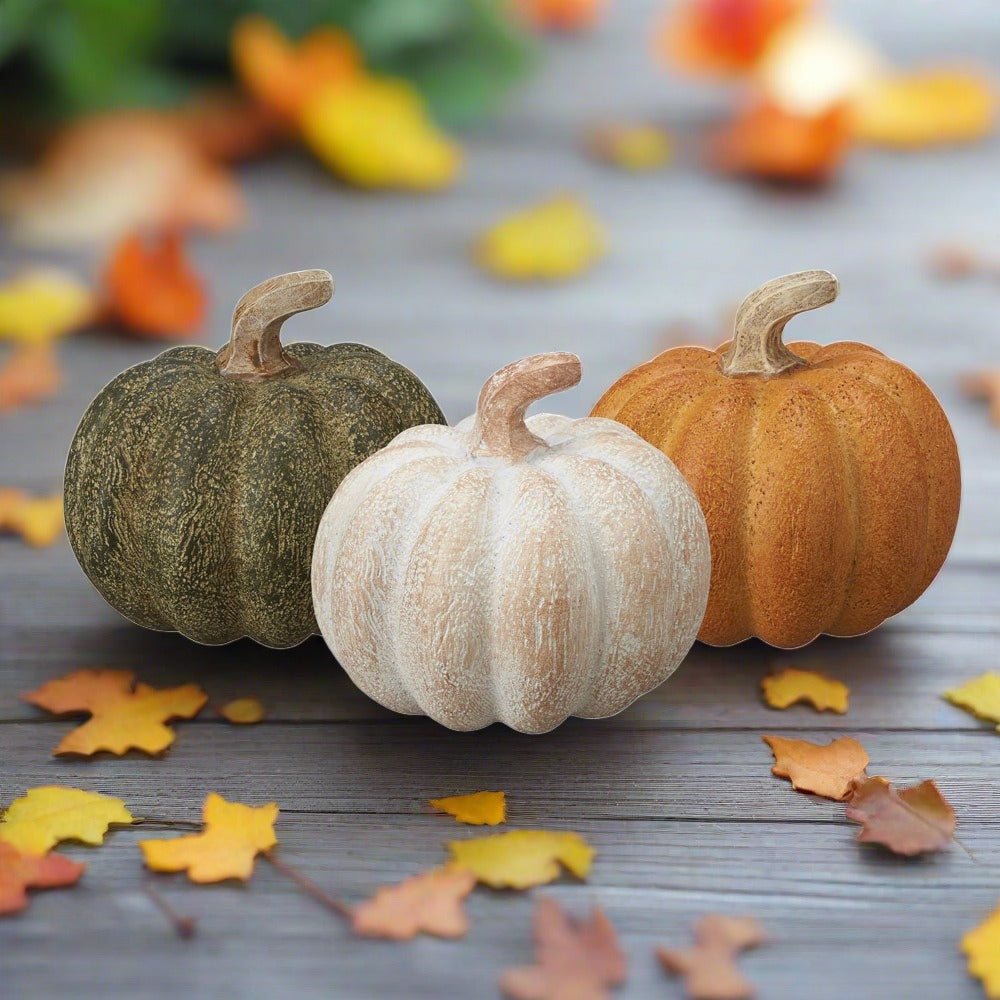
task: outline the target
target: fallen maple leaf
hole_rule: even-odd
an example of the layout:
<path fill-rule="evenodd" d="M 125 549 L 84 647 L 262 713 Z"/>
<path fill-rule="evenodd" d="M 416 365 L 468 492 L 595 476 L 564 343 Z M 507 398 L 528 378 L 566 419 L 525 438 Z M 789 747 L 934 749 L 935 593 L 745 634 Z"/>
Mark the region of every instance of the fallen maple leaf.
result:
<path fill-rule="evenodd" d="M 898 790 L 884 778 L 876 776 L 856 781 L 846 808 L 847 818 L 864 826 L 856 839 L 860 841 L 878 843 L 898 854 L 909 856 L 945 849 L 952 842 L 956 825 L 955 811 L 941 794 L 933 780 L 925 780 L 918 785 Z"/>
<path fill-rule="evenodd" d="M 985 921 L 965 934 L 961 941 L 961 950 L 967 956 L 969 974 L 981 980 L 987 997 L 991 1000 L 1000 1000 L 1000 907 L 998 907 Z"/>
<path fill-rule="evenodd" d="M 1000 367 L 964 376 L 961 381 L 961 388 L 964 394 L 971 398 L 988 400 L 989 404 L 989 412 L 991 423 L 1000 426 Z"/>
<path fill-rule="evenodd" d="M 13 845 L 0 840 L 0 915 L 12 914 L 24 909 L 28 903 L 26 888 L 53 888 L 70 886 L 76 883 L 85 869 L 85 865 L 77 863 L 59 854 L 49 854 L 42 856 L 22 853 Z"/>
<path fill-rule="evenodd" d="M 857 135 L 862 141 L 899 148 L 921 148 L 934 145 L 975 141 L 989 134 L 996 125 L 998 101 L 996 88 L 981 75 L 963 69 L 925 69 L 909 74 L 888 75 L 877 78 L 857 96 L 854 102 L 854 126 Z"/>
<path fill-rule="evenodd" d="M 670 973 L 683 976 L 685 991 L 692 1000 L 744 1000 L 754 995 L 754 988 L 742 975 L 735 960 L 740 951 L 760 946 L 769 940 L 766 934 L 753 917 L 733 917 L 722 915 L 709 915 L 699 919 L 694 928 L 695 946 L 687 949 L 658 948 L 656 953 L 663 967 Z"/>
<path fill-rule="evenodd" d="M 176 735 L 165 723 L 172 718 L 190 718 L 196 715 L 207 701 L 207 696 L 195 683 L 159 690 L 135 681 L 135 675 L 129 670 L 77 670 L 63 678 L 47 682 L 37 690 L 23 695 L 23 700 L 57 714 L 84 712 L 91 714 L 91 719 L 66 735 L 54 751 L 54 755 L 70 753 L 90 755 L 102 750 L 121 755 L 133 748 L 155 756 L 172 744 Z"/>
<path fill-rule="evenodd" d="M 581 201 L 569 195 L 561 195 L 510 215 L 495 224 L 480 237 L 474 249 L 475 258 L 484 269 L 497 276 L 516 281 L 558 280 L 576 276 L 589 268 L 605 254 L 605 237 L 600 223 Z"/>
<path fill-rule="evenodd" d="M 844 684 L 817 672 L 788 667 L 778 673 L 764 677 L 761 682 L 762 691 L 767 705 L 777 709 L 785 709 L 796 703 L 804 701 L 809 702 L 818 711 L 828 710 L 843 714 L 848 710 L 849 688 Z"/>
<path fill-rule="evenodd" d="M 572 832 L 518 831 L 460 841 L 449 841 L 447 845 L 453 859 L 460 867 L 473 871 L 479 881 L 495 888 L 522 889 L 550 882 L 559 876 L 561 864 L 578 878 L 585 879 L 589 873 L 595 851 L 582 837 Z"/>
<path fill-rule="evenodd" d="M 253 98 L 289 122 L 295 121 L 308 99 L 320 91 L 359 77 L 363 72 L 362 56 L 356 44 L 347 33 L 334 27 L 324 26 L 315 29 L 296 43 L 292 43 L 272 21 L 261 15 L 253 14 L 240 19 L 233 28 L 230 45 L 232 61 L 237 76 Z"/>
<path fill-rule="evenodd" d="M 785 738 L 773 735 L 766 735 L 761 738 L 770 746 L 775 758 L 772 773 L 779 777 L 788 778 L 796 790 L 810 792 L 835 800 L 842 800 L 849 796 L 852 781 L 863 776 L 869 761 L 868 755 L 862 746 L 851 737 L 841 737 L 824 746 L 805 741 Z"/>
<path fill-rule="evenodd" d="M 109 826 L 113 824 L 131 825 L 133 817 L 120 799 L 69 787 L 57 786 L 42 786 L 28 790 L 26 795 L 13 801 L 4 813 L 0 826 L 0 840 L 11 844 L 22 853 L 42 855 L 63 840 L 73 840 L 96 846 L 102 843 Z"/>
<path fill-rule="evenodd" d="M 254 724 L 263 720 L 265 716 L 265 711 L 263 703 L 255 697 L 244 697 L 227 702 L 218 708 L 218 713 L 221 717 L 234 724 Z"/>
<path fill-rule="evenodd" d="M 658 169 L 669 163 L 672 155 L 672 144 L 670 136 L 664 129 L 650 124 L 608 123 L 590 128 L 586 138 L 586 149 L 594 159 L 628 171 L 639 172 Z"/>
<path fill-rule="evenodd" d="M 0 413 L 11 411 L 25 405 L 37 403 L 55 395 L 63 381 L 53 345 L 46 343 L 24 345 L 16 347 L 0 368 Z"/>
<path fill-rule="evenodd" d="M 23 344 L 42 344 L 81 328 L 93 319 L 97 309 L 96 296 L 91 289 L 70 272 L 52 267 L 35 267 L 26 270 L 0 285 L 0 339 L 8 339 Z"/>
<path fill-rule="evenodd" d="M 114 249 L 107 265 L 104 280 L 108 310 L 127 330 L 144 335 L 174 339 L 185 339 L 200 327 L 204 319 L 207 305 L 203 282 L 185 258 L 183 243 L 179 232 L 171 230 L 149 234 L 133 233 L 124 238 Z"/>
<path fill-rule="evenodd" d="M 46 547 L 62 535 L 64 527 L 62 494 L 49 497 L 32 498 L 18 490 L 0 489 L 0 532 L 18 533 L 24 542 L 33 547 Z"/>
<path fill-rule="evenodd" d="M 504 823 L 506 818 L 506 801 L 504 792 L 483 791 L 466 795 L 446 797 L 428 800 L 431 807 L 452 816 L 459 822 L 471 825 L 498 825 Z"/>
<path fill-rule="evenodd" d="M 534 965 L 509 969 L 502 976 L 500 985 L 503 992 L 515 1000 L 604 1000 L 609 996 L 608 988 L 624 984 L 627 970 L 625 957 L 619 946 L 616 933 L 600 908 L 595 907 L 586 921 L 574 922 L 554 899 L 539 897 L 533 922 L 536 945 L 536 960 Z"/>
<path fill-rule="evenodd" d="M 166 112 L 127 110 L 80 118 L 58 132 L 36 167 L 5 173 L 0 184 L 0 209 L 9 219 L 14 237 L 31 244 L 65 246 L 116 240 L 125 233 L 146 227 L 198 228 L 221 233 L 240 223 L 246 211 L 238 184 L 230 171 L 211 161 L 195 144 L 190 133 Z"/>
<path fill-rule="evenodd" d="M 397 885 L 379 889 L 373 897 L 355 908 L 353 914 L 353 928 L 359 935 L 397 940 L 409 940 L 421 932 L 444 938 L 463 937 L 468 928 L 468 918 L 461 903 L 475 886 L 477 876 L 472 872 L 450 865 L 418 874 Z"/>
<path fill-rule="evenodd" d="M 411 84 L 403 80 L 364 76 L 335 87 L 324 88 L 308 99 L 303 106 L 299 120 L 302 137 L 314 154 L 337 176 L 360 187 L 428 191 L 442 188 L 454 182 L 461 168 L 462 152 L 458 145 L 438 129 L 431 118 L 423 98 Z"/>
<path fill-rule="evenodd" d="M 551 31 L 572 32 L 591 28 L 597 22 L 607 5 L 608 0 L 515 0 L 515 10 L 531 24 L 543 30 Z"/>
<path fill-rule="evenodd" d="M 944 698 L 951 703 L 987 721 L 1000 724 L 1000 673 L 988 672 L 956 688 L 945 692 Z"/>
<path fill-rule="evenodd" d="M 139 844 L 149 869 L 164 872 L 187 870 L 190 880 L 200 883 L 218 882 L 232 877 L 246 881 L 252 874 L 256 855 L 278 844 L 273 827 L 280 811 L 275 803 L 257 807 L 227 801 L 216 793 L 209 793 L 203 808 L 204 830 L 200 833 L 172 839 L 141 840 Z"/>

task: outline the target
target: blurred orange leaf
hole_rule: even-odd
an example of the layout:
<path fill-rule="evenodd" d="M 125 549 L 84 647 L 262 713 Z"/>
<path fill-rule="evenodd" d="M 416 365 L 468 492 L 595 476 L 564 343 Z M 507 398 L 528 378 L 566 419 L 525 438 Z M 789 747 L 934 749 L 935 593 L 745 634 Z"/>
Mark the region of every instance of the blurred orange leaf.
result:
<path fill-rule="evenodd" d="M 740 951 L 766 944 L 769 938 L 753 917 L 735 917 L 713 914 L 701 918 L 694 927 L 695 946 L 687 949 L 657 948 L 657 956 L 667 972 L 684 977 L 685 993 L 693 1000 L 745 1000 L 755 995 L 754 987 L 743 976 L 735 960 Z"/>
<path fill-rule="evenodd" d="M 278 844 L 273 827 L 280 811 L 275 803 L 257 807 L 227 801 L 215 792 L 207 796 L 203 809 L 204 830 L 200 833 L 171 839 L 146 840 L 138 842 L 147 866 L 154 871 L 171 872 L 186 870 L 191 881 L 202 883 L 216 882 L 231 878 L 247 881 L 252 874 L 256 855 Z"/>
<path fill-rule="evenodd" d="M 32 547 L 47 547 L 62 535 L 64 524 L 62 495 L 34 498 L 18 490 L 0 487 L 0 532 L 18 533 L 24 541 Z"/>
<path fill-rule="evenodd" d="M 473 825 L 498 825 L 504 823 L 506 816 L 506 807 L 505 792 L 482 791 L 466 795 L 447 797 L 429 800 L 429 804 L 435 809 L 452 815 L 458 822 Z"/>
<path fill-rule="evenodd" d="M 944 849 L 953 841 L 956 825 L 954 809 L 941 794 L 933 780 L 926 780 L 917 785 L 899 790 L 883 777 L 870 777 L 856 782 L 846 808 L 846 818 L 863 825 L 857 840 L 881 844 L 897 854 L 911 856 Z"/>
<path fill-rule="evenodd" d="M 48 343 L 18 345 L 0 366 L 0 413 L 11 411 L 23 406 L 40 402 L 55 395 L 63 382 L 54 347 Z"/>
<path fill-rule="evenodd" d="M 817 116 L 800 116 L 791 114 L 765 99 L 753 102 L 723 130 L 715 136 L 710 151 L 710 159 L 715 166 L 727 172 L 745 174 L 771 180 L 806 183 L 815 183 L 828 180 L 843 160 L 852 142 L 851 118 L 847 105 L 837 105 Z"/>
<path fill-rule="evenodd" d="M 27 889 L 68 887 L 76 883 L 85 870 L 85 865 L 77 863 L 62 855 L 56 854 L 37 855 L 20 853 L 12 844 L 0 840 L 0 916 L 14 913 L 24 909 L 28 904 Z"/>
<path fill-rule="evenodd" d="M 772 773 L 780 777 L 789 779 L 795 789 L 816 794 L 835 800 L 843 800 L 849 796 L 853 781 L 863 776 L 869 761 L 868 754 L 858 742 L 850 737 L 837 738 L 827 745 L 820 745 L 805 741 L 785 738 L 773 735 L 766 735 L 761 738 L 770 746 L 775 758 Z"/>
<path fill-rule="evenodd" d="M 681 71 L 697 75 L 722 76 L 744 73 L 754 66 L 777 30 L 802 14 L 811 6 L 812 0 L 679 0 L 671 8 L 657 34 L 657 46 L 670 65 Z"/>
<path fill-rule="evenodd" d="M 23 700 L 54 713 L 89 713 L 92 718 L 65 736 L 55 750 L 54 755 L 70 753 L 91 755 L 103 749 L 119 756 L 133 748 L 149 754 L 159 754 L 172 744 L 176 734 L 164 723 L 173 718 L 190 718 L 196 715 L 207 701 L 207 695 L 196 685 L 190 684 L 168 689 L 156 689 L 142 683 L 137 684 L 131 670 L 78 670 L 60 679 L 49 681 L 37 690 L 23 695 Z"/>
<path fill-rule="evenodd" d="M 854 125 L 857 136 L 863 141 L 898 148 L 914 148 L 975 141 L 991 133 L 995 127 L 998 113 L 998 96 L 996 86 L 982 75 L 960 69 L 927 69 L 921 71 L 878 78 L 860 93 L 854 103 Z"/>
<path fill-rule="evenodd" d="M 394 886 L 379 889 L 373 897 L 355 908 L 352 919 L 355 932 L 364 936 L 403 940 L 411 939 L 421 932 L 444 938 L 456 938 L 464 936 L 468 928 L 468 919 L 462 903 L 475 886 L 476 878 L 473 873 L 450 865 L 421 873 Z"/>
<path fill-rule="evenodd" d="M 58 132 L 35 167 L 6 173 L 0 181 L 0 211 L 9 219 L 14 238 L 37 245 L 67 246 L 112 241 L 137 228 L 168 226 L 223 232 L 240 223 L 245 211 L 241 193 L 232 173 L 213 162 L 198 148 L 188 130 L 168 114 L 151 111 L 121 111 L 81 118 Z"/>
<path fill-rule="evenodd" d="M 764 677 L 760 683 L 766 703 L 772 708 L 784 709 L 799 702 L 807 701 L 818 711 L 828 710 L 842 714 L 848 710 L 849 690 L 845 684 L 816 672 L 790 667 L 778 673 Z"/>
<path fill-rule="evenodd" d="M 204 320 L 207 304 L 203 282 L 185 258 L 182 238 L 175 229 L 146 236 L 137 232 L 127 236 L 114 249 L 106 269 L 104 280 L 108 307 L 113 317 L 129 330 L 145 336 L 184 339 L 199 328 Z"/>
<path fill-rule="evenodd" d="M 609 0 L 515 0 L 515 10 L 531 24 L 543 30 L 569 32 L 583 30 L 593 26 L 607 7 Z"/>
<path fill-rule="evenodd" d="M 619 945 L 615 930 L 599 907 L 594 907 L 587 920 L 578 922 L 571 919 L 554 899 L 542 896 L 537 901 L 534 918 L 534 933 L 536 944 L 535 964 L 509 969 L 502 976 L 500 986 L 505 995 L 516 1000 L 606 1000 L 610 995 L 607 988 L 624 984 L 627 971 L 626 959 Z"/>
<path fill-rule="evenodd" d="M 251 95 L 263 105 L 294 124 L 309 98 L 322 91 L 359 77 L 363 72 L 362 56 L 355 43 L 346 32 L 332 27 L 318 27 L 297 43 L 292 43 L 273 22 L 261 15 L 249 15 L 236 22 L 231 37 L 231 55 L 236 74 Z"/>
<path fill-rule="evenodd" d="M 318 158 L 338 177 L 363 188 L 391 188 L 422 191 L 439 189 L 452 183 L 460 171 L 462 163 L 462 149 L 435 125 L 419 92 L 407 81 L 387 78 L 361 77 L 341 86 L 324 88 L 306 100 L 302 108 L 299 123 L 304 141 Z"/>
<path fill-rule="evenodd" d="M 981 980 L 985 994 L 991 1000 L 1000 1000 L 1000 907 L 998 907 L 985 921 L 965 934 L 961 941 L 961 950 L 967 956 L 969 974 Z"/>
<path fill-rule="evenodd" d="M 190 102 L 171 112 L 167 113 L 197 149 L 214 162 L 234 163 L 257 157 L 271 150 L 287 137 L 287 129 L 277 114 L 247 95 L 230 90 L 211 90 L 196 95 Z"/>
<path fill-rule="evenodd" d="M 95 293 L 74 275 L 64 270 L 48 267 L 35 267 L 26 270 L 0 285 L 0 339 L 7 339 L 23 344 L 35 344 L 44 343 L 74 331 L 90 322 L 96 313 L 97 303 Z"/>
<path fill-rule="evenodd" d="M 264 704 L 256 697 L 244 697 L 229 701 L 218 708 L 218 713 L 221 717 L 234 724 L 254 724 L 263 720 L 265 716 Z"/>
<path fill-rule="evenodd" d="M 447 846 L 453 860 L 457 865 L 474 873 L 479 881 L 495 888 L 523 889 L 550 882 L 560 875 L 560 864 L 578 878 L 585 879 L 589 873 L 595 851 L 579 834 L 569 832 L 533 831 L 518 831 L 465 840 L 448 842 Z"/>

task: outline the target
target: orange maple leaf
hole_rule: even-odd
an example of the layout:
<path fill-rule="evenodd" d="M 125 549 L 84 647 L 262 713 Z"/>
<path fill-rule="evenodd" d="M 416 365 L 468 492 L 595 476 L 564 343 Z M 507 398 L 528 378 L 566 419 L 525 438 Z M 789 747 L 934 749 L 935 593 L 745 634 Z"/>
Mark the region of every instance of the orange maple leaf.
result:
<path fill-rule="evenodd" d="M 273 828 L 279 812 L 278 806 L 273 803 L 258 807 L 228 801 L 216 793 L 209 793 L 203 808 L 204 830 L 200 833 L 172 839 L 143 840 L 139 842 L 147 866 L 156 871 L 170 872 L 187 870 L 190 880 L 200 883 L 218 882 L 232 877 L 246 881 L 252 874 L 256 855 L 278 844 Z"/>
<path fill-rule="evenodd" d="M 207 701 L 207 696 L 195 683 L 159 690 L 136 681 L 132 671 L 91 669 L 76 671 L 60 679 L 49 681 L 37 690 L 23 695 L 23 700 L 54 713 L 90 713 L 92 718 L 66 735 L 54 751 L 54 755 L 71 753 L 89 755 L 104 750 L 120 755 L 133 748 L 154 755 L 163 752 L 175 740 L 175 734 L 165 723 L 172 718 L 190 718 L 196 715 Z"/>
<path fill-rule="evenodd" d="M 694 929 L 695 946 L 687 949 L 657 948 L 657 956 L 665 969 L 672 974 L 684 976 L 685 992 L 694 1000 L 743 1000 L 754 995 L 753 986 L 744 978 L 734 959 L 740 951 L 760 946 L 769 938 L 754 918 L 719 915 L 707 915 L 697 922 Z"/>
<path fill-rule="evenodd" d="M 73 861 L 62 855 L 51 853 L 43 855 L 23 854 L 11 844 L 0 840 L 0 915 L 12 914 L 24 909 L 28 905 L 27 888 L 52 888 L 74 885 L 85 870 L 85 865 Z"/>
<path fill-rule="evenodd" d="M 175 230 L 165 230 L 145 238 L 141 233 L 132 233 L 121 240 L 112 253 L 104 278 L 108 308 L 112 316 L 130 331 L 147 336 L 183 339 L 200 327 L 206 313 L 206 294 L 202 280 L 185 259 L 181 235 Z"/>
<path fill-rule="evenodd" d="M 779 777 L 788 778 L 795 789 L 814 793 L 835 800 L 843 800 L 849 796 L 853 780 L 863 776 L 869 761 L 868 754 L 858 742 L 850 737 L 841 737 L 824 746 L 805 741 L 785 738 L 773 735 L 766 735 L 761 738 L 770 746 L 775 758 L 772 773 Z"/>
<path fill-rule="evenodd" d="M 380 888 L 372 898 L 356 907 L 353 913 L 353 928 L 359 935 L 400 940 L 410 939 L 420 932 L 446 938 L 463 937 L 468 928 L 468 918 L 461 903 L 475 886 L 476 880 L 474 873 L 449 865 L 418 874 L 394 886 Z"/>
<path fill-rule="evenodd" d="M 55 350 L 51 343 L 17 345 L 0 367 L 0 413 L 12 411 L 23 406 L 38 403 L 55 395 L 63 382 Z"/>
<path fill-rule="evenodd" d="M 549 31 L 573 32 L 590 28 L 596 23 L 607 5 L 608 0 L 516 0 L 515 7 L 519 15 L 538 28 Z"/>
<path fill-rule="evenodd" d="M 619 946 L 616 933 L 600 908 L 595 907 L 586 921 L 574 922 L 553 898 L 539 897 L 534 918 L 534 931 L 536 942 L 536 960 L 534 965 L 509 969 L 502 976 L 500 985 L 503 992 L 515 1000 L 607 1000 L 609 987 L 621 985 L 626 979 L 626 959 Z"/>
<path fill-rule="evenodd" d="M 876 776 L 856 782 L 846 809 L 847 818 L 863 825 L 857 840 L 881 844 L 895 853 L 910 856 L 944 849 L 952 842 L 956 826 L 955 811 L 940 792 L 933 780 L 925 780 L 918 785 L 898 790 L 885 778 Z"/>

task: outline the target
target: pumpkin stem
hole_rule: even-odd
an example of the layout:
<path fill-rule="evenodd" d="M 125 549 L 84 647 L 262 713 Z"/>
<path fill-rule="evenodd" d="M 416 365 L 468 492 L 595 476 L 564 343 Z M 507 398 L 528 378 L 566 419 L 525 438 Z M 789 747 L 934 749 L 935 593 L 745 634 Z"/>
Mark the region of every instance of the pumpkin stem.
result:
<path fill-rule="evenodd" d="M 475 423 L 472 433 L 475 444 L 471 453 L 478 456 L 489 455 L 516 461 L 545 443 L 527 428 L 524 415 L 531 404 L 544 396 L 570 388 L 581 380 L 581 365 L 579 357 L 571 353 L 553 352 L 525 358 L 506 366 L 490 377 L 484 385 L 478 399 Z"/>
<path fill-rule="evenodd" d="M 235 306 L 230 342 L 217 355 L 217 366 L 222 374 L 240 379 L 253 380 L 269 378 L 301 368 L 301 364 L 283 350 L 280 340 L 281 325 L 294 314 L 319 307 L 331 299 L 334 288 L 332 276 L 326 270 L 315 269 L 292 272 L 271 278 L 248 290 Z"/>
<path fill-rule="evenodd" d="M 756 375 L 771 377 L 793 368 L 806 366 L 808 362 L 788 349 L 782 342 L 782 335 L 787 322 L 796 315 L 833 302 L 838 295 L 839 281 L 833 274 L 824 270 L 808 270 L 779 277 L 764 284 L 745 297 L 737 312 L 732 345 L 719 362 L 722 373 L 727 376 Z"/>

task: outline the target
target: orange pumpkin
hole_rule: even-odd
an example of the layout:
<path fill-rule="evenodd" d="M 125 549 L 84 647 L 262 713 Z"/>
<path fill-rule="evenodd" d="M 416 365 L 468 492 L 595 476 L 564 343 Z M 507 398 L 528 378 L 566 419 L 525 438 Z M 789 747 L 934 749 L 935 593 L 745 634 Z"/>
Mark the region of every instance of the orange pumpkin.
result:
<path fill-rule="evenodd" d="M 869 631 L 916 600 L 935 577 L 950 547 L 960 506 L 960 471 L 956 445 L 948 420 L 928 387 L 910 370 L 860 342 L 782 344 L 783 327 L 795 315 L 832 302 L 838 293 L 838 280 L 826 271 L 807 271 L 775 279 L 748 295 L 737 313 L 733 340 L 714 351 L 696 347 L 674 348 L 622 376 L 600 399 L 591 415 L 617 419 L 660 448 L 679 468 L 699 497 L 710 530 L 712 571 L 708 609 L 698 638 L 712 645 L 730 645 L 754 636 L 781 648 L 797 648 L 823 633 L 847 637 Z"/>

